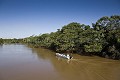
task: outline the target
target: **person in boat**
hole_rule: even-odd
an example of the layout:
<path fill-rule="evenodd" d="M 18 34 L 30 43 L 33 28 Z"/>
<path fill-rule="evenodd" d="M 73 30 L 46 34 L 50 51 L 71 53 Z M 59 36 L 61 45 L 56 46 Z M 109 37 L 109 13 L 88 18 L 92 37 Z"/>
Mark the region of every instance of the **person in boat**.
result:
<path fill-rule="evenodd" d="M 70 59 L 70 55 L 68 53 L 67 55 L 67 59 Z"/>
<path fill-rule="evenodd" d="M 68 54 L 67 53 L 67 58 L 70 59 L 74 58 Z"/>

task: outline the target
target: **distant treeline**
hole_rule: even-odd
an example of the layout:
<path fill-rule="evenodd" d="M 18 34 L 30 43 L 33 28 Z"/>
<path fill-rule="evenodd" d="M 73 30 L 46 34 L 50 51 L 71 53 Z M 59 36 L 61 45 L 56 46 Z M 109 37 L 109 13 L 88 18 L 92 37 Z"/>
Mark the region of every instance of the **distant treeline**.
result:
<path fill-rule="evenodd" d="M 12 39 L 12 42 L 20 42 L 34 45 L 36 47 L 42 47 L 51 49 L 57 52 L 75 53 L 77 53 L 83 55 L 96 55 L 108 58 L 115 59 L 120 59 L 120 16 L 118 15 L 114 15 L 109 17 L 106 16 L 99 19 L 96 23 L 92 23 L 92 27 L 91 27 L 88 25 L 82 24 L 75 22 L 73 22 L 69 24 L 62 27 L 62 29 L 59 29 L 55 32 L 48 33 L 37 36 L 32 36 L 22 39 Z M 3 39 L 0 39 L 0 43 L 3 43 L 2 40 Z"/>
<path fill-rule="evenodd" d="M 6 44 L 19 43 L 23 43 L 23 39 L 15 39 L 17 38 L 11 39 L 4 39 L 0 38 L 0 44 L 3 45 L 1 44 Z"/>

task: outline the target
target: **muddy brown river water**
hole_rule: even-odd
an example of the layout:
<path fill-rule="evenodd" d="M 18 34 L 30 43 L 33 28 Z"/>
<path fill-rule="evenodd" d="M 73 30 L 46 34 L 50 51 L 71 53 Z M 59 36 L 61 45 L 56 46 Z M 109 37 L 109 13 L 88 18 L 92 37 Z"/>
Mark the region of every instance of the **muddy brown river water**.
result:
<path fill-rule="evenodd" d="M 58 58 L 55 56 L 55 52 L 49 51 L 51 50 L 43 49 L 39 48 L 39 49 L 27 47 L 27 46 L 19 44 L 12 44 L 10 45 L 6 45 L 0 46 L 0 80 L 120 80 L 120 60 L 113 60 L 97 57 L 96 56 L 92 57 L 86 56 L 82 56 L 75 54 L 73 54 L 73 59 L 68 61 L 69 60 Z"/>

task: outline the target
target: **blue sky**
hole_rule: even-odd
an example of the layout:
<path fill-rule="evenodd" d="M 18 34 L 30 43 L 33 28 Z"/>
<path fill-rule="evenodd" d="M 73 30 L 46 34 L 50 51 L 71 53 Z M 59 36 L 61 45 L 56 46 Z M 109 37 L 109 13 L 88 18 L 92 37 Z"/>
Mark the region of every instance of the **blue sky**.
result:
<path fill-rule="evenodd" d="M 57 29 L 61 29 L 62 27 L 63 26 L 68 24 L 71 22 L 77 22 L 82 24 L 91 25 L 91 23 L 95 23 L 100 17 L 107 16 L 116 15 L 120 15 L 120 0 L 0 0 L 0 38 L 22 38 L 30 36 L 34 34 L 34 35 L 38 35 L 42 33 L 48 33 L 57 31 Z"/>

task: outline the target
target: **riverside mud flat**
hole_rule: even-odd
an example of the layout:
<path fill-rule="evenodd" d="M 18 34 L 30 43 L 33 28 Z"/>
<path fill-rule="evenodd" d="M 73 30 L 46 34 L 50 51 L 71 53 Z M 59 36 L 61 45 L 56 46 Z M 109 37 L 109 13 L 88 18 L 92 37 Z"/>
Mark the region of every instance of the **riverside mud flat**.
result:
<path fill-rule="evenodd" d="M 82 56 L 75 54 L 71 55 L 73 56 L 73 59 L 68 61 L 67 59 L 57 58 L 55 56 L 55 52 L 50 51 L 50 50 L 38 48 L 31 48 L 27 46 L 20 44 L 12 44 L 10 45 L 6 45 L 0 46 L 0 80 L 120 80 L 120 60 L 113 60 L 97 57 L 96 56 L 92 57 L 86 56 Z"/>

